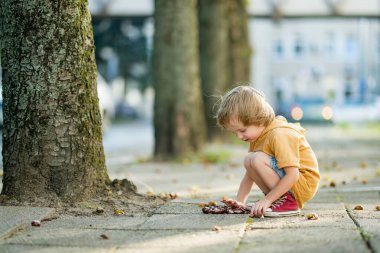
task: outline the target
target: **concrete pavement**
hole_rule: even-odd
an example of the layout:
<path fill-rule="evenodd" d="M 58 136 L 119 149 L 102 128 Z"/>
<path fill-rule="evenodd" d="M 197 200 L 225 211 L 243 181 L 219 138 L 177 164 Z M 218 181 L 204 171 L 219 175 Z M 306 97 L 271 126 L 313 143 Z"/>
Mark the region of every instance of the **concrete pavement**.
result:
<path fill-rule="evenodd" d="M 23 207 L 0 207 L 1 224 L 0 229 L 0 252 L 71 252 L 118 252 L 184 252 L 226 252 L 233 253 L 258 252 L 380 252 L 380 212 L 374 208 L 380 204 L 380 156 L 379 145 L 380 135 L 374 131 L 362 132 L 357 129 L 345 130 L 327 127 L 311 128 L 308 136 L 320 160 L 322 176 L 321 187 L 315 198 L 305 206 L 301 215 L 297 217 L 253 219 L 245 215 L 204 215 L 197 203 L 220 199 L 224 195 L 234 197 L 242 174 L 241 160 L 247 147 L 241 145 L 229 146 L 215 144 L 209 147 L 208 152 L 219 152 L 228 150 L 231 155 L 227 162 L 212 164 L 186 159 L 180 163 L 127 163 L 122 159 L 108 168 L 111 177 L 123 178 L 127 177 L 133 180 L 141 193 L 153 192 L 158 194 L 164 192 L 176 192 L 180 197 L 154 209 L 151 214 L 127 213 L 122 216 L 108 214 L 96 216 L 80 217 L 62 215 L 56 219 L 48 219 L 54 213 L 54 209 Z M 42 219 L 48 217 L 39 228 L 30 225 L 31 220 Z M 249 201 L 253 201 L 261 197 L 260 191 L 255 187 Z M 319 220 L 309 220 L 304 216 L 309 213 L 318 213 Z M 353 210 L 356 205 L 362 205 L 365 210 Z"/>

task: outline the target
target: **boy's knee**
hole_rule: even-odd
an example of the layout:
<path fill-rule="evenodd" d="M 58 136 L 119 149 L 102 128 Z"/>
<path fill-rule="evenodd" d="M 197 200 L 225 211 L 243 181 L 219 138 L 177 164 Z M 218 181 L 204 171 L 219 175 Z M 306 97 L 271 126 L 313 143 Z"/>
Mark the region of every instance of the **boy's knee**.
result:
<path fill-rule="evenodd" d="M 244 165 L 247 170 L 250 169 L 254 169 L 259 168 L 265 164 L 267 157 L 269 156 L 262 152 L 251 152 L 245 156 L 244 161 Z"/>

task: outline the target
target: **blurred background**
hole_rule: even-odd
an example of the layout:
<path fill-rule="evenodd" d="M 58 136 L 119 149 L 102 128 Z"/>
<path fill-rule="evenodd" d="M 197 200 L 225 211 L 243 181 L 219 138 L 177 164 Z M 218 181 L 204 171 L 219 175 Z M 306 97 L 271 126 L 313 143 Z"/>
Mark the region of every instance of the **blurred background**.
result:
<path fill-rule="evenodd" d="M 379 121 L 380 115 L 380 0 L 313 0 L 309 1 L 295 0 L 251 0 L 247 2 L 249 40 L 251 49 L 250 82 L 253 86 L 263 91 L 278 113 L 293 121 L 342 123 L 349 122 Z M 154 0 L 135 1 L 131 0 L 93 0 L 88 2 L 93 19 L 93 25 L 96 48 L 96 56 L 99 73 L 104 79 L 105 84 L 109 87 L 113 102 L 104 106 L 103 111 L 115 120 L 124 119 L 151 118 L 154 93 L 151 83 L 150 61 L 152 53 L 154 28 Z"/>
<path fill-rule="evenodd" d="M 336 125 L 346 127 L 352 124 L 378 124 L 380 117 L 380 0 L 250 0 L 245 2 L 248 15 L 248 40 L 251 51 L 249 69 L 249 83 L 264 92 L 277 114 L 284 115 L 289 121 L 323 125 Z M 130 153 L 136 152 L 141 155 L 151 155 L 154 148 L 153 108 L 154 100 L 151 65 L 154 29 L 154 0 L 94 0 L 89 2 L 89 7 L 92 14 L 98 70 L 108 90 L 110 103 L 100 102 L 108 130 L 113 122 L 112 131 L 105 132 L 105 150 L 112 150 L 127 143 L 134 143 L 132 148 L 119 149 Z M 101 92 L 100 98 L 105 97 Z"/>
<path fill-rule="evenodd" d="M 308 139 L 316 152 L 323 177 L 321 187 L 350 183 L 367 184 L 368 180 L 380 176 L 379 150 L 380 140 L 380 0 L 257 0 L 239 1 L 224 2 L 244 2 L 246 15 L 246 38 L 250 50 L 243 49 L 244 56 L 249 56 L 248 63 L 241 65 L 234 63 L 238 69 L 227 82 L 227 87 L 246 79 L 245 74 L 239 76 L 239 71 L 248 73 L 248 83 L 264 92 L 277 114 L 283 114 L 289 121 L 300 122 L 306 126 Z M 128 177 L 139 186 L 140 192 L 170 192 L 179 187 L 179 193 L 192 195 L 213 190 L 223 193 L 233 192 L 241 177 L 241 162 L 246 151 L 246 143 L 232 142 L 232 138 L 224 138 L 219 142 L 208 144 L 199 158 L 189 157 L 181 158 L 178 165 L 141 163 L 154 156 L 155 151 L 154 98 L 152 62 L 155 28 L 155 4 L 153 0 L 91 0 L 89 6 L 92 14 L 98 70 L 110 92 L 112 99 L 110 110 L 103 106 L 104 114 L 111 115 L 104 137 L 104 143 L 110 177 L 119 178 Z M 203 45 L 209 43 L 211 48 L 219 48 L 221 39 L 212 31 L 209 18 L 215 14 L 205 7 L 207 1 L 199 0 L 199 51 L 210 49 Z M 211 53 L 202 58 L 202 51 L 200 69 L 202 86 L 207 82 L 224 82 L 222 70 L 205 78 L 202 74 L 215 56 Z M 220 88 L 210 94 L 221 95 Z M 226 51 L 234 51 L 233 44 Z M 201 161 L 202 167 L 198 164 L 193 161 Z M 238 30 L 234 27 L 232 34 Z M 217 164 L 216 168 L 209 164 Z"/>
<path fill-rule="evenodd" d="M 289 121 L 327 125 L 335 125 L 346 126 L 353 123 L 374 124 L 379 127 L 380 117 L 380 0 L 249 0 L 244 2 L 247 15 L 247 32 L 249 48 L 248 81 L 253 86 L 263 91 L 277 113 L 285 116 Z M 154 43 L 154 25 L 155 4 L 153 0 L 90 0 L 89 7 L 92 17 L 98 72 L 98 91 L 103 119 L 104 143 L 109 163 L 113 163 L 111 158 L 128 160 L 136 156 L 150 156 L 154 148 L 154 135 L 153 118 L 154 94 L 151 62 Z M 203 31 L 200 23 L 200 40 L 207 35 L 207 29 Z M 2 126 L 2 114 L 0 114 L 0 123 Z M 232 80 L 230 88 L 236 81 Z"/>

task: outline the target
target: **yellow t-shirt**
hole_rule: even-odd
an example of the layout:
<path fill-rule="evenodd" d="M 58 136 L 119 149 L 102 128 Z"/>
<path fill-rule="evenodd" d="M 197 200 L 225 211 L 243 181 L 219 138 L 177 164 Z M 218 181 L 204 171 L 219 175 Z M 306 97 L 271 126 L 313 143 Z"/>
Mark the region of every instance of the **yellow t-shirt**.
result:
<path fill-rule="evenodd" d="M 293 185 L 291 189 L 300 208 L 302 208 L 305 202 L 311 199 L 316 194 L 320 177 L 317 159 L 314 153 L 306 139 L 304 134 L 305 130 L 297 123 L 288 123 L 285 118 L 281 116 L 277 116 L 263 131 L 259 137 L 255 142 L 250 143 L 249 151 L 254 152 L 261 151 L 273 157 L 277 160 L 277 164 L 278 168 L 291 167 L 297 167 L 299 170 L 299 180 Z"/>

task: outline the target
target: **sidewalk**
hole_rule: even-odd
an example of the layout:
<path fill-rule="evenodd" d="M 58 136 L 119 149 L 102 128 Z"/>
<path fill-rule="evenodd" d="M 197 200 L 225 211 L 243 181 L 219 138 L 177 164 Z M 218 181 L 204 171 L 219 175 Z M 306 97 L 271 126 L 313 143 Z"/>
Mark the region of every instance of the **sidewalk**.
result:
<path fill-rule="evenodd" d="M 245 215 L 204 215 L 198 206 L 199 202 L 218 200 L 225 195 L 234 197 L 243 171 L 239 162 L 246 149 L 240 145 L 228 150 L 233 153 L 233 157 L 229 162 L 221 164 L 202 164 L 185 162 L 181 163 L 153 163 L 115 164 L 108 169 L 111 177 L 128 177 L 134 181 L 142 194 L 151 191 L 156 193 L 165 192 L 178 192 L 179 198 L 168 202 L 154 210 L 152 215 L 129 213 L 123 216 L 108 215 L 84 217 L 62 216 L 57 219 L 43 221 L 41 227 L 34 227 L 30 225 L 31 220 L 47 218 L 54 213 L 54 209 L 21 207 L 0 207 L 0 252 L 71 252 L 102 252 L 113 253 L 130 252 L 134 253 L 157 252 L 207 252 L 230 253 L 265 252 L 380 252 L 380 211 L 375 211 L 375 206 L 380 205 L 380 179 L 378 175 L 380 166 L 380 135 L 355 131 L 346 132 L 329 128 L 311 128 L 308 136 L 320 160 L 322 176 L 321 187 L 316 197 L 304 207 L 301 215 L 297 217 L 253 219 Z M 304 215 L 309 213 L 318 213 L 319 220 L 308 220 Z M 248 201 L 253 201 L 261 196 L 256 188 Z M 227 146 L 216 146 L 212 150 L 227 150 Z M 359 204 L 363 206 L 364 210 L 352 210 Z M 221 228 L 215 230 L 215 225 Z"/>

